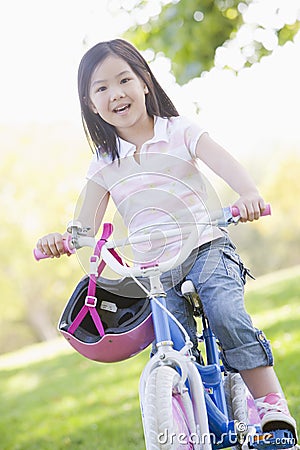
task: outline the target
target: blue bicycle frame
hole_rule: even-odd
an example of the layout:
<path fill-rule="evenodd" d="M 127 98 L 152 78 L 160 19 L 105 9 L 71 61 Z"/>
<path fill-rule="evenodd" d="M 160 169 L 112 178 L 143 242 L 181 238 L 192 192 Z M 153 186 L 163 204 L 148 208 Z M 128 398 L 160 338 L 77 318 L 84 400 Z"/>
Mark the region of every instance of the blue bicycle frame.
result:
<path fill-rule="evenodd" d="M 237 437 L 235 431 L 234 421 L 229 421 L 227 411 L 225 396 L 222 381 L 222 377 L 215 337 L 208 325 L 204 330 L 204 339 L 206 348 L 208 365 L 204 366 L 196 363 L 197 368 L 199 372 L 205 388 L 206 393 L 205 397 L 210 430 L 215 437 L 213 440 L 213 448 L 225 448 L 231 446 Z M 176 324 L 158 304 L 151 298 L 151 304 L 153 321 L 156 339 L 156 343 L 159 345 L 172 342 L 174 350 L 179 351 L 185 344 L 184 337 Z M 155 299 L 166 308 L 166 301 L 164 296 L 159 296 Z"/>

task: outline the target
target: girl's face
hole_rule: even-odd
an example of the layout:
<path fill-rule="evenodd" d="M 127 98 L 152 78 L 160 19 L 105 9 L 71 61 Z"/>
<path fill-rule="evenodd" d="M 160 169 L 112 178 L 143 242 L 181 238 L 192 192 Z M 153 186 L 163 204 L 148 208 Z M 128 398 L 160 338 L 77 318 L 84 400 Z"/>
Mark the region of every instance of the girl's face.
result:
<path fill-rule="evenodd" d="M 103 120 L 114 126 L 121 137 L 126 136 L 126 129 L 142 123 L 148 116 L 145 101 L 145 95 L 149 92 L 146 84 L 138 77 L 125 60 L 116 56 L 109 56 L 98 65 L 92 75 L 91 79 L 89 95 L 90 95 L 91 107 L 94 113 L 99 114 Z"/>

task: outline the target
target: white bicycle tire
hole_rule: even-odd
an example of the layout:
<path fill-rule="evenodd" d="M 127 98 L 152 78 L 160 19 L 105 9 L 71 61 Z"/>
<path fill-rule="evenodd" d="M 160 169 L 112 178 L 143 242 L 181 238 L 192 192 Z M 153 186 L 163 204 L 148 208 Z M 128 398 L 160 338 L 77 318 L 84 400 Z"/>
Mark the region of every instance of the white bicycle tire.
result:
<path fill-rule="evenodd" d="M 225 387 L 226 399 L 228 408 L 229 418 L 238 422 L 237 427 L 240 432 L 247 434 L 251 427 L 259 424 L 259 419 L 253 399 L 240 374 L 238 373 L 229 373 L 225 379 Z M 242 446 L 238 444 L 234 447 L 238 449 Z"/>
<path fill-rule="evenodd" d="M 259 419 L 253 399 L 240 374 L 236 373 L 231 373 L 226 376 L 225 385 L 225 390 L 227 394 L 227 401 L 229 405 L 229 409 L 231 410 L 231 418 L 241 423 L 244 423 L 248 425 L 255 425 L 259 423 Z"/>
<path fill-rule="evenodd" d="M 229 373 L 225 379 L 225 388 L 230 418 L 239 422 L 246 423 L 248 422 L 247 395 L 247 389 L 239 373 Z"/>
<path fill-rule="evenodd" d="M 196 429 L 192 403 L 188 391 L 181 394 L 175 394 L 176 388 L 180 380 L 179 374 L 172 368 L 168 366 L 161 366 L 154 369 L 151 373 L 146 383 L 144 405 L 143 404 L 144 422 L 144 430 L 147 450 L 194 450 L 193 439 L 196 439 Z M 179 401 L 174 396 L 180 396 Z"/>

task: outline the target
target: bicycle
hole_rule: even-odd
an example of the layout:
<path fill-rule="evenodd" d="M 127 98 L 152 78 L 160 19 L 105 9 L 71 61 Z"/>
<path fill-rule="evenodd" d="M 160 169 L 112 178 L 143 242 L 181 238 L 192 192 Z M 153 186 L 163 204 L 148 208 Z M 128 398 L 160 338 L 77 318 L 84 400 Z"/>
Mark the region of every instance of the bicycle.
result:
<path fill-rule="evenodd" d="M 186 259 L 195 243 L 193 228 L 186 227 L 186 244 L 180 256 L 162 263 L 142 264 L 129 267 L 120 257 L 114 248 L 145 242 L 147 236 L 135 236 L 115 242 L 109 239 L 113 231 L 112 224 L 104 224 L 101 239 L 95 244 L 95 239 L 86 236 L 86 232 L 78 222 L 72 222 L 68 229 L 71 236 L 70 242 L 65 241 L 65 250 L 71 253 L 84 246 L 93 247 L 95 253 L 91 256 L 89 276 L 84 278 L 76 288 L 59 321 L 59 330 L 72 346 L 85 357 L 103 362 L 113 362 L 128 358 L 143 350 L 155 339 L 157 351 L 147 363 L 141 375 L 139 387 L 140 402 L 145 440 L 147 450 L 206 450 L 239 447 L 243 449 L 273 450 L 293 447 L 295 439 L 289 430 L 276 430 L 266 433 L 261 430 L 253 399 L 239 375 L 226 372 L 216 339 L 201 306 L 201 302 L 190 281 L 185 281 L 182 286 L 182 294 L 192 305 L 195 315 L 202 318 L 202 339 L 205 348 L 206 362 L 198 363 L 191 352 L 192 344 L 186 331 L 166 307 L 166 293 L 161 282 L 161 275 Z M 100 304 L 105 303 L 102 313 L 113 315 L 126 296 L 112 288 L 113 284 L 99 288 L 97 282 L 103 269 L 106 264 L 127 281 L 116 288 L 128 289 L 128 280 L 133 280 L 139 291 L 137 297 L 144 297 L 123 309 L 122 316 L 118 316 L 117 321 L 121 331 L 103 324 L 97 310 L 97 303 L 105 288 L 109 288 L 109 293 Z M 223 227 L 238 223 L 240 218 L 238 209 L 228 207 L 223 209 L 222 217 L 213 219 L 213 223 Z M 128 328 L 128 321 L 122 319 L 130 312 L 135 318 L 134 327 Z M 46 257 L 35 249 L 34 256 L 38 260 Z M 168 237 L 178 234 L 177 230 L 166 232 Z M 147 279 L 150 285 L 149 289 L 140 282 Z M 263 215 L 271 214 L 269 204 Z M 151 239 L 159 239 L 161 235 L 156 236 L 152 234 Z"/>

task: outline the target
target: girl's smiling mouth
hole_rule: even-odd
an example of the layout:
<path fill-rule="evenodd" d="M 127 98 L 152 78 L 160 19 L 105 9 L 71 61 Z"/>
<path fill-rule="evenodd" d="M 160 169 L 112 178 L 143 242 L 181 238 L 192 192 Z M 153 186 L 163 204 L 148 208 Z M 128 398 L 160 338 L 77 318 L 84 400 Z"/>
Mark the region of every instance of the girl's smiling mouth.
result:
<path fill-rule="evenodd" d="M 124 104 L 126 105 L 122 105 L 117 107 L 113 109 L 113 113 L 114 112 L 118 114 L 122 114 L 126 113 L 129 109 L 131 105 L 129 104 Z"/>

